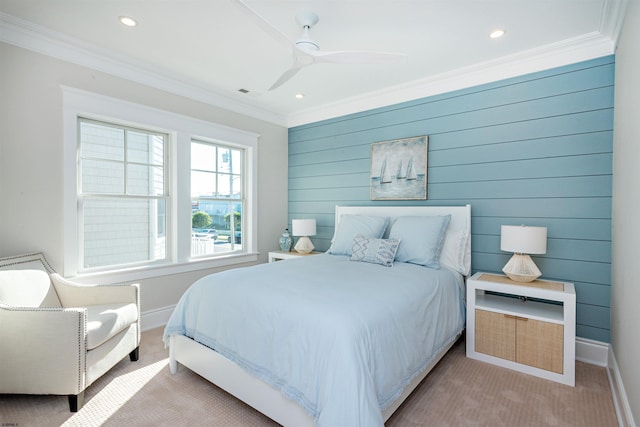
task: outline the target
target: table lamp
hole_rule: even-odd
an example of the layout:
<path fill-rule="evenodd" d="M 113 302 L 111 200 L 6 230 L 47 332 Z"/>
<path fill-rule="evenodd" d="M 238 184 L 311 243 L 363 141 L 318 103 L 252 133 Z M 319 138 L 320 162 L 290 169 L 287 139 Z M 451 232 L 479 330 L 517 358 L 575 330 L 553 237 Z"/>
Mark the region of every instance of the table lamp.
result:
<path fill-rule="evenodd" d="M 316 233 L 316 219 L 292 219 L 292 232 L 293 236 L 300 236 L 294 248 L 298 253 L 305 254 L 312 252 L 314 248 L 314 246 L 308 236 L 314 236 Z"/>
<path fill-rule="evenodd" d="M 541 275 L 540 271 L 529 255 L 530 254 L 546 254 L 547 232 L 547 227 L 517 226 L 509 226 L 503 225 L 501 228 L 501 237 L 500 250 L 515 253 L 502 270 L 508 277 L 515 281 L 522 282 L 531 282 Z"/>

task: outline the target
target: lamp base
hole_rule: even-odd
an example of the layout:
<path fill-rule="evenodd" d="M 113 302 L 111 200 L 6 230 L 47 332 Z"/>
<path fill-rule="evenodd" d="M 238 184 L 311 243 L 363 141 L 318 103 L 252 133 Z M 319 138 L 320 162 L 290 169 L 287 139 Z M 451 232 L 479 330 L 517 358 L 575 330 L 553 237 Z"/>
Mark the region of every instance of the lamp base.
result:
<path fill-rule="evenodd" d="M 296 252 L 303 254 L 307 254 L 312 252 L 314 248 L 314 246 L 308 236 L 304 236 L 299 238 L 294 248 Z"/>
<path fill-rule="evenodd" d="M 502 271 L 511 279 L 518 282 L 531 282 L 541 276 L 541 272 L 528 254 L 514 254 L 512 257 L 504 267 Z"/>

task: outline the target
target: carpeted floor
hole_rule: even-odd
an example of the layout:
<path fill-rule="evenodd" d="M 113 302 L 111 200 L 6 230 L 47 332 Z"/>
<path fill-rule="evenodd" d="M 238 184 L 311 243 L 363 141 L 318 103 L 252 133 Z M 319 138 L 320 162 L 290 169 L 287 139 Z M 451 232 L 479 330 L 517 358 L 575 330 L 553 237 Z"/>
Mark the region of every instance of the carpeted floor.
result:
<path fill-rule="evenodd" d="M 605 368 L 577 362 L 575 388 L 504 369 L 465 357 L 464 341 L 460 340 L 391 418 L 386 427 L 449 426 L 618 426 Z M 190 371 L 182 367 L 177 375 L 170 375 L 168 368 L 168 352 L 161 341 L 162 328 L 143 332 L 139 362 L 131 363 L 127 358 L 86 390 L 84 407 L 75 414 L 68 411 L 67 397 L 61 396 L 0 395 L 0 423 L 3 427 L 52 426 L 250 426 L 254 427 L 273 426 L 277 424 Z"/>

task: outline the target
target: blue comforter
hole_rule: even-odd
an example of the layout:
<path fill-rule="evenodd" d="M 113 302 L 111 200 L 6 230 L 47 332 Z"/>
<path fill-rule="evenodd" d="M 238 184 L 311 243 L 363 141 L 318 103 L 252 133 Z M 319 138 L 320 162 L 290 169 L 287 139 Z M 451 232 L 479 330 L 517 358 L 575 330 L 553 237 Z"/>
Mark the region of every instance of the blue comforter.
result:
<path fill-rule="evenodd" d="M 445 268 L 437 270 L 406 263 L 395 263 L 393 267 L 350 261 L 348 256 L 316 255 L 217 273 L 198 280 L 181 298 L 166 327 L 163 338 L 167 344 L 169 334 L 183 334 L 217 351 L 255 376 L 268 383 L 299 404 L 314 418 L 319 426 L 383 426 L 381 411 L 399 396 L 406 385 L 425 368 L 439 350 L 451 342 L 462 331 L 464 323 L 463 279 L 459 274 Z"/>

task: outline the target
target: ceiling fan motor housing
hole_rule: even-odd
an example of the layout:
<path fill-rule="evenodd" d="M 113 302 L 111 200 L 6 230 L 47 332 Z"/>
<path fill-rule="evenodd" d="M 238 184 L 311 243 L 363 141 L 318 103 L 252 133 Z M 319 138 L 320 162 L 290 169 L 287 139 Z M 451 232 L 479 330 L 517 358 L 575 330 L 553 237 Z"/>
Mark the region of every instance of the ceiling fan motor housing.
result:
<path fill-rule="evenodd" d="M 302 26 L 303 30 L 303 35 L 295 43 L 298 47 L 304 50 L 308 50 L 319 51 L 319 45 L 312 40 L 309 35 L 309 31 L 312 27 L 318 23 L 319 19 L 318 15 L 313 12 L 302 12 L 296 15 L 296 21 Z"/>

